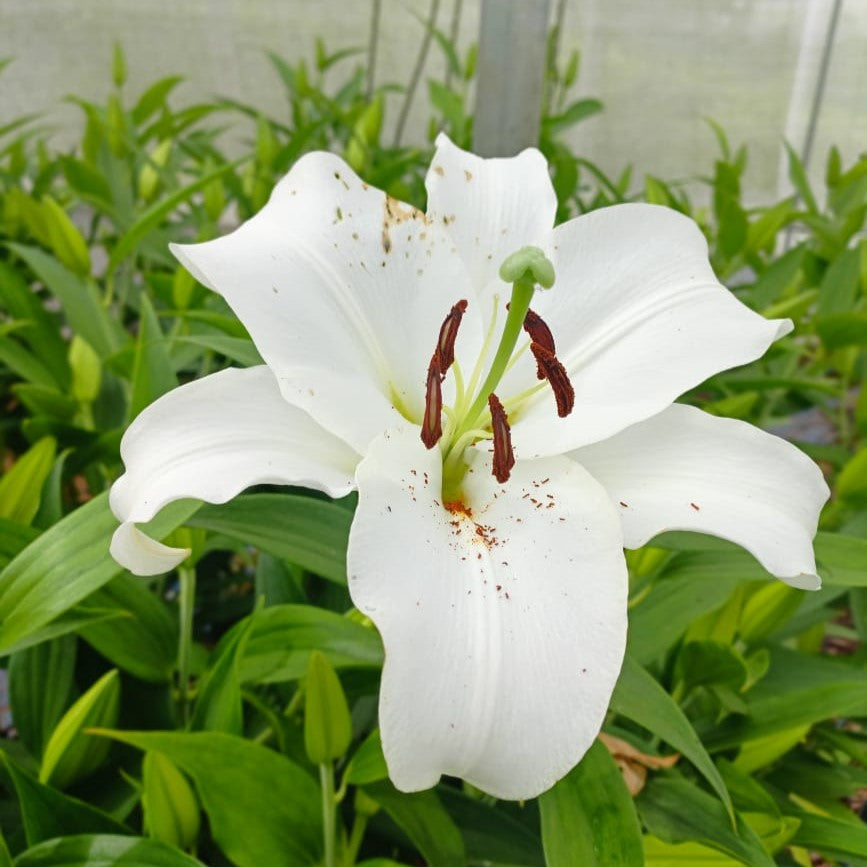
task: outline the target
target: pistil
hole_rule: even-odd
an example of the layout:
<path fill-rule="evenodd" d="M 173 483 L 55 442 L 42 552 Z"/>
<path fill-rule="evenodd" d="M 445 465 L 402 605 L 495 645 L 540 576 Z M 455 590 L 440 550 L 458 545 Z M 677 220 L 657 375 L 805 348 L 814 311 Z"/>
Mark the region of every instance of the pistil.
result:
<path fill-rule="evenodd" d="M 443 458 L 442 494 L 445 501 L 460 501 L 460 490 L 467 467 L 463 452 L 467 447 L 484 439 L 493 439 L 493 474 L 500 483 L 507 482 L 515 462 L 509 421 L 504 406 L 494 391 L 505 374 L 528 347 L 536 359 L 538 379 L 548 381 L 554 393 L 559 416 L 569 415 L 574 405 L 574 392 L 565 369 L 556 357 L 554 338 L 546 323 L 529 307 L 537 287 L 551 288 L 555 278 L 553 266 L 539 248 L 525 247 L 508 257 L 500 268 L 500 279 L 512 285 L 511 299 L 506 306 L 507 316 L 494 357 L 482 384 L 478 385 L 496 324 L 498 299 L 494 299 L 494 311 L 479 359 L 466 386 L 456 361 L 454 351 L 459 326 L 469 303 L 464 299 L 452 306 L 442 325 L 427 374 L 425 408 L 420 437 L 429 450 L 440 442 Z M 442 384 L 449 368 L 454 368 L 456 379 L 456 400 L 453 407 L 443 407 Z M 521 347 L 520 354 L 514 351 L 523 329 L 531 339 Z M 447 437 L 443 438 L 442 415 L 445 411 L 448 418 Z"/>

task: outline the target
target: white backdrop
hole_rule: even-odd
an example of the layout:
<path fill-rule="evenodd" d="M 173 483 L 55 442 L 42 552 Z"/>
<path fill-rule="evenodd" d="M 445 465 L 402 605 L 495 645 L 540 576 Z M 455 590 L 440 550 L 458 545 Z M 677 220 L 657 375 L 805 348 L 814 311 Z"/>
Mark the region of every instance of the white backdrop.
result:
<path fill-rule="evenodd" d="M 786 190 L 779 173 L 782 136 L 801 146 L 832 0 L 567 0 L 562 54 L 579 47 L 583 59 L 576 95 L 598 96 L 605 102 L 607 111 L 576 128 L 572 144 L 612 174 L 633 162 L 638 180 L 645 171 L 664 178 L 690 177 L 711 170 L 716 144 L 703 117 L 711 116 L 724 126 L 734 143 L 746 142 L 750 148 L 749 199 L 763 202 Z M 0 0 L 0 56 L 15 59 L 0 77 L 0 125 L 25 112 L 46 112 L 56 130 L 54 141 L 63 145 L 74 139 L 78 113 L 61 99 L 70 92 L 99 100 L 109 88 L 112 41 L 120 39 L 127 53 L 132 97 L 159 76 L 182 73 L 188 79 L 175 94 L 178 106 L 218 94 L 245 100 L 280 118 L 285 116 L 282 86 L 263 54 L 271 49 L 291 60 L 312 55 L 314 36 L 323 35 L 330 50 L 367 44 L 371 0 L 25 0 Z M 837 142 L 848 161 L 867 148 L 867 0 L 844 0 L 818 127 L 811 174 L 819 178 L 828 146 Z M 426 16 L 430 0 L 383 0 L 377 79 L 407 82 L 423 32 L 417 16 Z M 459 42 L 464 48 L 477 37 L 480 0 L 464 0 Z M 427 132 L 426 88 L 422 86 L 405 137 L 422 142 Z M 443 64 L 439 48 L 432 46 L 426 75 L 442 76 Z M 439 27 L 447 30 L 454 0 L 442 0 Z M 392 96 L 389 114 L 393 124 L 401 97 Z"/>

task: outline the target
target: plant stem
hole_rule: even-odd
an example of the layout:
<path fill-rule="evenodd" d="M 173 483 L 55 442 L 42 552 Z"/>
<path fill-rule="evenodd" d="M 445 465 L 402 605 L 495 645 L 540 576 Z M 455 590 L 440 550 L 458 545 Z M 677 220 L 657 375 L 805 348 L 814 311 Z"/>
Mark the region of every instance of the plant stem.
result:
<path fill-rule="evenodd" d="M 332 762 L 319 764 L 320 779 L 322 798 L 324 851 L 324 867 L 337 867 L 336 852 L 336 803 L 334 789 L 334 770 Z"/>
<path fill-rule="evenodd" d="M 449 43 L 457 50 L 457 43 L 459 31 L 460 20 L 462 12 L 462 4 L 463 0 L 455 0 L 453 8 L 451 23 L 449 33 Z M 453 72 L 451 65 L 447 64 L 445 80 L 445 85 L 446 89 L 451 89 L 451 83 Z"/>
<path fill-rule="evenodd" d="M 411 78 L 407 88 L 406 96 L 397 123 L 392 147 L 396 147 L 400 145 L 404 129 L 415 92 L 418 86 L 424 67 L 435 27 L 439 8 L 440 0 L 432 0 L 430 11 L 425 27 L 425 33 Z"/>
<path fill-rule="evenodd" d="M 177 669 L 178 673 L 179 705 L 184 725 L 188 724 L 190 716 L 189 689 L 193 635 L 193 622 L 196 586 L 196 579 L 195 568 L 181 566 L 178 571 L 180 584 L 179 603 L 180 624 Z"/>
<path fill-rule="evenodd" d="M 356 815 L 352 827 L 346 850 L 345 863 L 348 867 L 355 864 L 368 822 L 368 817 L 361 815 Z"/>
<path fill-rule="evenodd" d="M 372 4 L 370 32 L 368 47 L 367 74 L 366 87 L 366 98 L 369 103 L 372 99 L 374 90 L 375 70 L 378 44 L 380 32 L 381 0 L 373 0 Z"/>

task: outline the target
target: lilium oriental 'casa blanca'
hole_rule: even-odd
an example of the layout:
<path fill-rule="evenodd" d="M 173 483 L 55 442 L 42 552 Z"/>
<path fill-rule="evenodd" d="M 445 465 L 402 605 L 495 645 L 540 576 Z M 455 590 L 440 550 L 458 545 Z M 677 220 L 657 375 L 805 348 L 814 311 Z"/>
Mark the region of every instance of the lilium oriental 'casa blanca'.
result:
<path fill-rule="evenodd" d="M 627 572 L 623 552 L 670 528 L 714 534 L 744 546 L 772 573 L 799 588 L 819 587 L 811 543 L 827 488 L 815 465 L 790 444 L 743 422 L 708 415 L 673 400 L 714 373 L 755 360 L 792 327 L 787 320 L 767 321 L 740 303 L 712 274 L 702 233 L 690 219 L 661 206 L 627 204 L 601 209 L 554 227 L 556 201 L 544 158 L 532 148 L 513 158 L 482 160 L 440 136 L 428 178 L 426 215 L 363 183 L 339 157 L 321 152 L 305 155 L 278 185 L 262 211 L 223 239 L 172 249 L 198 281 L 224 297 L 248 330 L 266 365 L 219 372 L 177 388 L 140 413 L 121 443 L 126 471 L 111 490 L 111 507 L 121 523 L 112 542 L 113 557 L 136 574 L 156 574 L 176 567 L 189 552 L 164 546 L 136 529 L 172 500 L 188 496 L 219 504 L 257 483 L 302 485 L 336 497 L 359 491 L 347 557 L 349 589 L 356 606 L 376 624 L 386 648 L 379 711 L 383 748 L 394 785 L 408 791 L 430 788 L 442 774 L 455 775 L 500 798 L 530 798 L 544 791 L 577 763 L 600 729 L 621 666 L 626 636 Z"/>

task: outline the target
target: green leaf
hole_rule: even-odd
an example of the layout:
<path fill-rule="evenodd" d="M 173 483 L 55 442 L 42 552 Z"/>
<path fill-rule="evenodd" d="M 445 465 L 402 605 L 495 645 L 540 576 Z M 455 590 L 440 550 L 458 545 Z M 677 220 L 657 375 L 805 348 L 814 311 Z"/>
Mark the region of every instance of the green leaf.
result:
<path fill-rule="evenodd" d="M 817 311 L 817 322 L 821 322 L 822 318 L 831 314 L 845 314 L 852 310 L 859 293 L 860 279 L 860 251 L 856 248 L 850 248 L 841 253 L 830 265 L 824 275 L 819 288 Z"/>
<path fill-rule="evenodd" d="M 221 733 L 120 732 L 103 730 L 98 733 L 146 750 L 156 750 L 166 755 L 194 781 L 200 801 L 209 818 L 213 837 L 227 857 L 239 867 L 260 867 L 272 864 L 284 867 L 309 867 L 321 857 L 322 818 L 319 807 L 320 795 L 318 786 L 306 772 L 287 758 L 254 742 Z"/>
<path fill-rule="evenodd" d="M 198 346 L 224 356 L 231 361 L 246 367 L 256 366 L 264 363 L 257 349 L 250 339 L 208 334 L 177 336 L 170 338 L 172 346 L 178 346 L 189 345 Z"/>
<path fill-rule="evenodd" d="M 382 643 L 377 632 L 349 618 L 313 606 L 287 604 L 274 606 L 257 613 L 241 664 L 241 680 L 246 683 L 260 683 L 279 682 L 301 678 L 306 671 L 311 650 L 317 649 L 324 653 L 334 668 L 377 668 L 382 665 L 383 655 Z"/>
<path fill-rule="evenodd" d="M 804 165 L 795 150 L 786 142 L 784 142 L 789 159 L 789 176 L 794 187 L 805 204 L 813 214 L 819 214 L 819 209 L 809 183 Z"/>
<path fill-rule="evenodd" d="M 45 437 L 35 444 L 13 464 L 12 468 L 0 478 L 0 517 L 27 525 L 31 523 L 39 508 L 42 487 L 51 471 L 56 452 L 56 441 L 50 437 Z"/>
<path fill-rule="evenodd" d="M 836 489 L 838 496 L 850 501 L 856 506 L 867 506 L 867 446 L 863 446 L 845 465 L 838 476 Z M 867 547 L 867 540 L 863 540 L 865 544 Z M 862 564 L 867 561 L 862 560 Z"/>
<path fill-rule="evenodd" d="M 127 79 L 127 66 L 125 56 L 120 42 L 115 42 L 113 47 L 112 68 L 112 79 L 115 86 L 119 88 L 123 86 Z"/>
<path fill-rule="evenodd" d="M 750 715 L 745 719 L 727 721 L 705 735 L 705 744 L 712 749 L 729 749 L 747 740 L 793 729 L 837 716 L 867 716 L 867 673 L 847 663 L 810 656 L 780 647 L 771 647 L 770 652 L 771 662 L 768 673 L 745 694 Z"/>
<path fill-rule="evenodd" d="M 863 825 L 828 817 L 804 813 L 799 816 L 801 823 L 791 840 L 792 844 L 817 851 L 828 857 L 845 861 L 852 856 L 867 860 L 867 829 Z"/>
<path fill-rule="evenodd" d="M 458 829 L 440 802 L 434 790 L 407 794 L 398 792 L 390 782 L 384 781 L 364 786 L 363 791 L 381 806 L 404 832 L 431 867 L 466 867 L 466 858 L 463 840 Z"/>
<path fill-rule="evenodd" d="M 315 649 L 309 656 L 305 685 L 304 739 L 306 753 L 311 762 L 321 765 L 340 758 L 347 752 L 352 736 L 352 724 L 346 698 L 337 675 L 321 652 Z"/>
<path fill-rule="evenodd" d="M 11 780 L 18 798 L 22 822 L 28 847 L 43 841 L 66 835 L 86 832 L 123 834 L 128 830 L 112 817 L 87 803 L 64 794 L 39 782 L 25 773 L 4 753 L 0 752 L 0 757 Z"/>
<path fill-rule="evenodd" d="M 200 685 L 190 729 L 195 730 L 220 731 L 240 736 L 243 732 L 243 711 L 240 674 L 240 660 L 243 656 L 251 630 L 258 615 L 254 614 L 240 623 L 231 633 L 226 641 L 221 642 L 214 662 L 206 673 Z"/>
<path fill-rule="evenodd" d="M 95 608 L 82 604 L 56 618 L 46 625 L 29 634 L 23 639 L 9 648 L 9 653 L 14 654 L 53 640 L 59 638 L 79 634 L 89 627 L 99 625 L 111 620 L 124 620 L 128 622 L 130 617 L 129 613 L 125 611 Z"/>
<path fill-rule="evenodd" d="M 686 757 L 696 768 L 715 791 L 732 817 L 733 809 L 729 794 L 719 773 L 698 736 L 676 702 L 651 675 L 627 655 L 611 701 L 611 709 L 633 721 L 668 743 Z"/>
<path fill-rule="evenodd" d="M 19 553 L 39 535 L 39 530 L 32 527 L 22 525 L 7 519 L 0 519 L 0 571 Z"/>
<path fill-rule="evenodd" d="M 120 706 L 120 684 L 117 670 L 111 670 L 101 678 L 69 708 L 52 732 L 44 751 L 40 768 L 39 779 L 41 783 L 48 783 L 57 788 L 64 788 L 73 782 L 90 774 L 102 763 L 107 755 L 109 746 L 108 742 L 90 736 L 82 731 L 92 726 L 112 726 L 116 724 Z"/>
<path fill-rule="evenodd" d="M 696 618 L 721 607 L 743 579 L 762 577 L 762 571 L 749 556 L 741 551 L 688 551 L 677 554 L 666 567 L 663 574 L 646 597 L 630 611 L 630 626 L 628 640 L 629 653 L 641 664 L 649 664 L 674 644 Z M 659 536 L 652 544 L 669 547 L 678 545 L 671 534 L 667 534 L 667 540 Z M 691 538 L 690 542 L 697 545 L 697 538 Z"/>
<path fill-rule="evenodd" d="M 724 642 L 711 640 L 685 642 L 678 656 L 676 670 L 686 690 L 705 685 L 723 685 L 738 691 L 747 680 L 748 673 L 746 665 L 742 657 L 735 648 Z"/>
<path fill-rule="evenodd" d="M 77 643 L 75 637 L 67 636 L 14 653 L 9 660 L 9 685 L 11 710 L 21 737 L 31 754 L 37 759 L 41 758 L 45 745 L 68 705 L 73 690 Z M 35 689 L 34 684 L 50 684 L 50 689 Z"/>
<path fill-rule="evenodd" d="M 737 831 L 733 830 L 730 818 L 719 801 L 697 787 L 681 779 L 664 778 L 657 776 L 650 780 L 636 801 L 642 821 L 650 833 L 670 844 L 692 841 L 711 847 L 751 867 L 774 867 L 774 862 L 763 848 L 759 839 L 741 818 L 737 816 Z"/>
<path fill-rule="evenodd" d="M 178 382 L 156 314 L 147 295 L 142 293 L 138 336 L 131 380 L 131 393 L 128 420 L 132 420 L 147 406 L 159 397 L 178 386 Z"/>
<path fill-rule="evenodd" d="M 168 195 L 142 213 L 120 238 L 112 249 L 106 269 L 108 275 L 114 274 L 121 262 L 135 250 L 136 246 L 176 208 L 216 178 L 233 169 L 240 161 L 223 164 L 213 171 L 199 177 L 194 181 Z"/>
<path fill-rule="evenodd" d="M 547 134 L 553 136 L 561 133 L 580 122 L 599 113 L 603 110 L 603 105 L 598 99 L 578 99 L 569 105 L 562 113 L 543 119 L 543 125 Z"/>
<path fill-rule="evenodd" d="M 441 787 L 438 791 L 439 798 L 460 830 L 465 842 L 468 863 L 507 865 L 511 867 L 544 867 L 545 863 L 541 842 L 537 832 L 518 818 L 529 811 L 521 809 L 515 810 L 511 804 L 498 804 L 494 806 L 451 787 Z"/>
<path fill-rule="evenodd" d="M 754 306 L 761 310 L 780 300 L 786 295 L 787 291 L 793 287 L 801 272 L 805 256 L 805 245 L 798 245 L 770 263 L 767 268 L 763 271 L 750 289 L 750 297 Z"/>
<path fill-rule="evenodd" d="M 824 345 L 829 349 L 835 349 L 847 346 L 862 346 L 867 345 L 867 312 L 859 311 L 848 311 L 844 312 L 827 314 L 816 320 L 816 329 Z"/>
<path fill-rule="evenodd" d="M 101 494 L 63 519 L 41 535 L 9 563 L 0 575 L 0 652 L 5 652 L 74 606 L 122 571 L 107 551 L 110 539 L 118 524 L 109 508 L 107 495 Z M 160 539 L 187 519 L 200 506 L 197 501 L 184 500 L 170 505 L 145 527 L 148 535 Z"/>
<path fill-rule="evenodd" d="M 803 741 L 809 732 L 810 725 L 800 725 L 753 739 L 745 740 L 742 744 L 735 763 L 735 767 L 745 774 L 750 774 L 773 763 Z"/>
<path fill-rule="evenodd" d="M 113 578 L 108 584 L 86 597 L 86 605 L 105 612 L 115 611 L 118 616 L 85 626 L 81 630 L 80 634 L 88 643 L 115 665 L 141 679 L 150 682 L 167 682 L 171 677 L 175 663 L 177 644 L 177 624 L 175 618 L 143 581 L 123 573 Z"/>
<path fill-rule="evenodd" d="M 183 81 L 183 76 L 168 76 L 157 81 L 144 91 L 131 111 L 132 122 L 137 126 L 142 124 L 165 105 L 167 97 L 176 86 Z"/>
<path fill-rule="evenodd" d="M 37 248 L 12 243 L 7 246 L 25 261 L 59 301 L 72 331 L 80 335 L 104 358 L 121 348 L 128 339 L 120 324 L 103 306 L 93 283 L 83 279 L 65 267 L 49 254 Z"/>
<path fill-rule="evenodd" d="M 386 779 L 388 775 L 387 768 L 382 750 L 380 733 L 379 729 L 375 727 L 354 753 L 347 766 L 344 775 L 346 782 L 355 785 L 362 785 Z"/>
<path fill-rule="evenodd" d="M 771 794 L 752 776 L 725 759 L 721 758 L 717 760 L 717 765 L 737 810 L 743 812 L 764 813 L 776 817 L 780 817 L 780 809 Z"/>
<path fill-rule="evenodd" d="M 346 584 L 346 552 L 352 513 L 337 503 L 293 494 L 250 494 L 240 496 L 228 503 L 218 507 L 206 505 L 188 522 L 189 526 L 205 529 L 225 535 L 261 549 L 275 556 L 289 561 L 337 583 Z"/>
<path fill-rule="evenodd" d="M 645 835 L 643 839 L 644 849 L 645 867 L 738 867 L 742 862 L 701 844 L 689 842 L 677 844 L 670 844 L 650 835 Z"/>
<path fill-rule="evenodd" d="M 56 385 L 54 376 L 45 364 L 35 355 L 29 351 L 16 340 L 4 335 L 16 330 L 24 334 L 31 329 L 28 323 L 12 322 L 5 327 L 5 334 L 0 334 L 0 362 L 19 377 L 31 384 L 52 390 Z"/>
<path fill-rule="evenodd" d="M 77 835 L 44 842 L 19 855 L 14 862 L 14 867 L 116 867 L 195 867 L 205 867 L 201 862 L 159 841 L 129 836 L 97 835 Z"/>
<path fill-rule="evenodd" d="M 867 539 L 838 533 L 818 532 L 814 545 L 819 571 L 824 584 L 832 586 L 867 587 L 867 570 L 863 567 L 867 560 Z"/>
<path fill-rule="evenodd" d="M 543 846 L 548 867 L 639 867 L 643 862 L 641 832 L 633 802 L 617 766 L 606 747 L 597 739 L 579 764 L 553 787 L 539 797 Z"/>
<path fill-rule="evenodd" d="M 806 592 L 790 586 L 780 581 L 768 583 L 753 590 L 747 594 L 740 617 L 739 626 L 740 635 L 746 643 L 754 644 L 762 640 L 791 619 L 802 603 Z"/>

